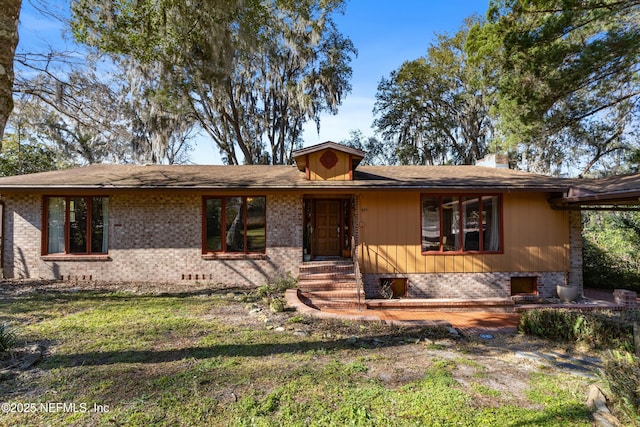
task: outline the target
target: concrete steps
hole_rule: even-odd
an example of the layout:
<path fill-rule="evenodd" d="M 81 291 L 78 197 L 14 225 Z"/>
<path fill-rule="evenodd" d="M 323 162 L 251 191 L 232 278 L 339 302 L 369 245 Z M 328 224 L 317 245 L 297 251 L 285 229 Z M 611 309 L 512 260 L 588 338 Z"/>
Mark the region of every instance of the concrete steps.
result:
<path fill-rule="evenodd" d="M 298 296 L 303 303 L 309 306 L 320 310 L 324 308 L 339 310 L 373 309 L 389 310 L 444 311 L 453 312 L 476 311 L 506 313 L 513 313 L 515 309 L 515 304 L 512 298 L 442 299 L 426 299 L 408 298 L 386 299 L 366 299 L 362 285 L 359 290 L 356 281 L 354 264 L 349 260 L 333 260 L 329 261 L 303 262 L 299 267 L 298 290 Z"/>

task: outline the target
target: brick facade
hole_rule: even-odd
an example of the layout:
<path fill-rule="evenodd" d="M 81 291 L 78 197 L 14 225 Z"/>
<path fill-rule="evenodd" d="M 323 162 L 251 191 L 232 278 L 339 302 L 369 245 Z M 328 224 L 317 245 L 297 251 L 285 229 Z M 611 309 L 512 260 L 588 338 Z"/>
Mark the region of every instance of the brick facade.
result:
<path fill-rule="evenodd" d="M 35 195 L 14 195 L 6 198 L 4 272 L 7 278 L 36 278 L 74 280 L 164 282 L 170 283 L 195 281 L 260 286 L 273 278 L 290 273 L 295 276 L 302 258 L 303 195 L 267 195 L 267 247 L 265 256 L 241 257 L 237 259 L 210 259 L 202 256 L 202 196 L 197 194 L 148 194 L 120 194 L 109 196 L 109 253 L 107 258 L 78 257 L 74 260 L 41 257 L 42 197 Z M 404 274 L 408 281 L 408 298 L 469 298 L 508 297 L 511 293 L 510 277 L 536 277 L 539 296 L 547 297 L 555 296 L 555 285 L 565 283 L 566 272 L 519 272 L 450 273 Z M 571 269 L 568 273 L 568 282 L 582 287 L 582 262 L 581 217 L 579 212 L 571 212 Z M 377 297 L 380 277 L 394 277 L 386 274 L 364 274 L 363 281 L 367 297 Z M 360 198 L 355 196 L 353 216 L 355 240 L 359 241 L 359 228 Z"/>
<path fill-rule="evenodd" d="M 568 272 L 567 283 L 568 285 L 580 288 L 579 295 L 583 295 L 583 257 L 582 214 L 578 209 L 573 211 L 570 211 L 569 220 L 570 235 L 569 236 L 570 247 L 569 251 L 570 263 L 570 268 Z"/>
<path fill-rule="evenodd" d="M 408 278 L 408 298 L 492 298 L 496 297 L 505 298 L 511 296 L 511 277 L 535 277 L 537 282 L 538 295 L 542 297 L 556 297 L 556 285 L 565 283 L 565 272 L 493 272 L 491 273 L 439 273 L 417 274 L 365 274 L 363 279 L 365 292 L 367 298 L 379 297 L 379 284 L 380 278 Z"/>
<path fill-rule="evenodd" d="M 623 289 L 615 289 L 613 293 L 614 300 L 616 304 L 620 305 L 625 307 L 634 309 L 638 307 L 638 301 L 637 292 Z"/>
<path fill-rule="evenodd" d="M 202 256 L 202 199 L 201 195 L 148 193 L 131 195 L 113 195 L 109 197 L 109 252 L 107 258 L 79 256 L 72 260 L 41 256 L 42 197 L 34 195 L 17 195 L 6 198 L 4 274 L 9 278 L 35 278 L 73 280 L 164 282 L 195 281 L 234 284 L 262 285 L 272 278 L 289 273 L 294 274 L 302 257 L 302 196 L 267 195 L 267 248 L 264 256 L 241 257 L 232 259 L 208 259 Z"/>

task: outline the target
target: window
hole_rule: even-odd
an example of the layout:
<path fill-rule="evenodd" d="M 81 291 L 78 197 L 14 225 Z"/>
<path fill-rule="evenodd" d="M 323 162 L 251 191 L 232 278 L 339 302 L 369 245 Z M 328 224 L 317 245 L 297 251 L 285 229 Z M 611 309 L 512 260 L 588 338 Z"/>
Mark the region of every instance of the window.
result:
<path fill-rule="evenodd" d="M 422 210 L 421 217 L 422 230 L 421 235 L 422 252 L 458 253 L 463 252 L 501 252 L 501 222 L 502 212 L 501 197 L 497 195 L 424 195 L 421 199 Z"/>
<path fill-rule="evenodd" d="M 106 254 L 108 250 L 108 197 L 47 197 L 44 201 L 44 215 L 46 228 L 44 235 L 43 254 Z"/>
<path fill-rule="evenodd" d="M 259 197 L 213 197 L 204 199 L 203 208 L 204 219 L 203 242 L 203 253 L 217 252 L 240 253 L 264 253 L 266 246 L 266 199 L 263 195 Z"/>

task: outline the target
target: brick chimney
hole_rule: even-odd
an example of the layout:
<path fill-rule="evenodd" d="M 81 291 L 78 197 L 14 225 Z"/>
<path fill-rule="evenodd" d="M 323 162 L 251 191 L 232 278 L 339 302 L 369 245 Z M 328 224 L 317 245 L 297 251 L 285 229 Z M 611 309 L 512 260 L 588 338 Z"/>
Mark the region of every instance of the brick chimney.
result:
<path fill-rule="evenodd" d="M 488 154 L 483 158 L 476 161 L 476 166 L 480 166 L 496 168 L 504 168 L 509 169 L 509 162 L 508 155 L 504 154 Z"/>

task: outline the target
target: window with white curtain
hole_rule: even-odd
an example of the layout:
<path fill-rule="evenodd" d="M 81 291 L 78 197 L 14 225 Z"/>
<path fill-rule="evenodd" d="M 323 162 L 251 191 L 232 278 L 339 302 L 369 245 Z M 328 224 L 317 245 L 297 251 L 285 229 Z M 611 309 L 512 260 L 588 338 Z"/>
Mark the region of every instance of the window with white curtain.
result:
<path fill-rule="evenodd" d="M 104 254 L 108 252 L 108 221 L 109 201 L 108 197 L 97 197 L 76 196 L 72 197 L 47 197 L 44 204 L 46 223 L 46 230 L 45 254 Z"/>
<path fill-rule="evenodd" d="M 459 253 L 470 253 L 483 252 L 495 253 L 501 251 L 501 232 L 502 204 L 500 195 L 464 194 L 466 195 L 422 195 L 421 200 L 421 244 L 422 252 Z"/>
<path fill-rule="evenodd" d="M 65 198 L 57 197 L 52 197 L 48 199 L 46 206 L 47 210 L 47 253 L 51 254 L 60 253 L 65 253 L 65 222 L 66 202 Z"/>

